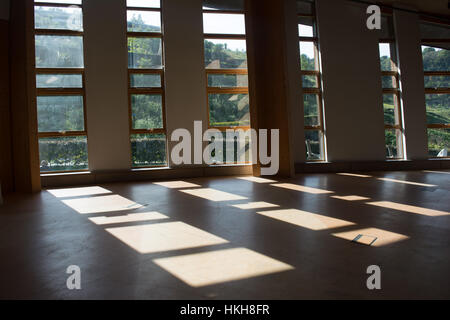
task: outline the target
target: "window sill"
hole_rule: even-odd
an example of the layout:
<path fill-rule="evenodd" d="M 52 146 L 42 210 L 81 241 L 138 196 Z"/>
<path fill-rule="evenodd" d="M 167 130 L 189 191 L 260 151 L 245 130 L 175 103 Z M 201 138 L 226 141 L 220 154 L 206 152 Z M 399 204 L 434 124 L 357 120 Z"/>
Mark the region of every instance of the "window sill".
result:
<path fill-rule="evenodd" d="M 88 175 L 92 173 L 93 172 L 87 171 L 76 171 L 74 172 L 65 172 L 47 173 L 41 173 L 40 176 L 43 177 L 49 177 L 62 176 L 79 175 Z"/>
<path fill-rule="evenodd" d="M 131 172 L 140 172 L 151 171 L 168 170 L 173 169 L 167 166 L 163 166 L 161 167 L 149 167 L 137 168 L 133 168 L 132 167 Z"/>

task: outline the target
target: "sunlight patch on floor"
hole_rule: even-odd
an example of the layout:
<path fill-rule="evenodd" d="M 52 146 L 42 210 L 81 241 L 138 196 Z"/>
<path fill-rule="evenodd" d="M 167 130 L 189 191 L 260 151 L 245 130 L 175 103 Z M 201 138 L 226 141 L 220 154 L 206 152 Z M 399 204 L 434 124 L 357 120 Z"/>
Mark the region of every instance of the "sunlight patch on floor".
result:
<path fill-rule="evenodd" d="M 282 183 L 280 184 L 272 184 L 271 186 L 292 190 L 309 193 L 314 194 L 322 194 L 333 193 L 335 192 L 316 188 L 315 188 L 304 186 L 288 183 Z"/>
<path fill-rule="evenodd" d="M 189 188 L 202 187 L 199 185 L 183 181 L 169 181 L 167 182 L 156 182 L 153 184 L 157 185 L 171 189 Z"/>
<path fill-rule="evenodd" d="M 408 181 L 396 179 L 388 178 L 377 178 L 378 180 L 390 182 L 405 184 L 412 185 L 427 187 L 437 187 L 437 185 L 428 184 L 415 182 Z"/>
<path fill-rule="evenodd" d="M 367 204 L 369 205 L 386 208 L 391 209 L 417 214 L 428 216 L 441 216 L 450 215 L 450 212 L 441 211 L 437 210 L 431 209 L 415 206 L 402 204 L 388 201 L 380 201 L 378 202 L 368 202 Z"/>
<path fill-rule="evenodd" d="M 340 200 L 351 201 L 355 201 L 370 200 L 370 198 L 355 195 L 352 195 L 348 196 L 331 196 L 331 198 L 339 199 Z"/>
<path fill-rule="evenodd" d="M 158 212 L 145 212 L 141 213 L 135 213 L 126 215 L 106 217 L 107 216 L 89 218 L 90 221 L 98 225 L 103 225 L 123 223 L 134 222 L 148 221 L 164 219 L 168 219 L 169 217 Z"/>
<path fill-rule="evenodd" d="M 248 181 L 256 183 L 276 183 L 277 181 L 264 178 L 259 177 L 245 176 L 243 177 L 238 177 L 237 179 L 245 180 Z"/>
<path fill-rule="evenodd" d="M 429 173 L 444 174 L 450 174 L 450 171 L 436 171 L 428 170 L 424 170 L 421 172 Z"/>
<path fill-rule="evenodd" d="M 226 243 L 228 243 L 228 241 L 212 234 L 182 222 L 169 222 L 165 223 L 160 223 L 144 225 L 110 228 L 105 230 L 138 252 L 143 254 L 160 252 L 201 247 Z"/>
<path fill-rule="evenodd" d="M 322 215 L 295 209 L 285 209 L 281 210 L 263 211 L 257 213 L 261 215 L 292 224 L 298 226 L 306 228 L 313 230 L 322 230 L 335 228 L 354 225 L 355 223 Z"/>
<path fill-rule="evenodd" d="M 268 208 L 279 207 L 279 205 L 269 203 L 265 202 L 252 202 L 244 204 L 240 204 L 232 205 L 232 206 L 243 210 L 258 209 Z"/>
<path fill-rule="evenodd" d="M 409 237 L 398 233 L 390 232 L 385 230 L 374 228 L 366 228 L 364 229 L 354 230 L 346 232 L 336 233 L 331 234 L 338 238 L 344 239 L 346 240 L 353 241 L 357 236 L 361 235 L 369 240 L 374 237 L 377 238 L 372 244 L 372 246 L 379 247 L 394 243 L 408 239 Z"/>
<path fill-rule="evenodd" d="M 244 197 L 230 193 L 210 188 L 200 188 L 202 189 L 180 190 L 180 191 L 187 194 L 205 199 L 216 202 L 223 201 L 244 200 L 248 198 Z"/>
<path fill-rule="evenodd" d="M 50 193 L 54 196 L 58 198 L 75 197 L 83 196 L 87 196 L 103 194 L 108 194 L 112 193 L 112 192 L 104 188 L 98 186 L 95 186 L 91 187 L 70 188 L 58 189 L 51 189 L 46 191 Z"/>
<path fill-rule="evenodd" d="M 93 197 L 63 200 L 61 201 L 81 214 L 89 214 L 109 212 L 130 210 L 142 208 L 143 206 L 137 203 L 118 195 L 110 195 L 106 196 L 99 196 Z"/>
<path fill-rule="evenodd" d="M 156 264 L 171 274 L 192 287 L 199 287 L 260 276 L 277 273 L 295 269 L 292 266 L 269 257 L 245 248 L 235 248 L 201 253 L 158 259 L 153 260 Z"/>
<path fill-rule="evenodd" d="M 373 176 L 369 175 L 360 174 L 350 173 L 337 173 L 337 175 L 346 176 L 356 177 L 365 178 L 370 178 Z"/>

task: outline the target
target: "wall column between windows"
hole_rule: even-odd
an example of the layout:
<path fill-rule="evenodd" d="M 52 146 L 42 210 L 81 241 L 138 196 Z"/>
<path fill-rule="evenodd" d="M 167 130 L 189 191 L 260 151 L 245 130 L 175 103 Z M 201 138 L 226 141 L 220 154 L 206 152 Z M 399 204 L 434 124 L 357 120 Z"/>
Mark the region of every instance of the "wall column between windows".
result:
<path fill-rule="evenodd" d="M 246 0 L 246 7 L 247 48 L 248 56 L 249 84 L 251 119 L 252 128 L 259 129 L 280 129 L 280 159 L 279 176 L 289 177 L 294 175 L 294 149 L 299 148 L 304 149 L 300 143 L 293 138 L 301 135 L 303 125 L 303 120 L 300 102 L 300 90 L 298 52 L 294 55 L 295 46 L 291 43 L 299 42 L 297 38 L 286 28 L 293 28 L 294 35 L 297 30 L 294 20 L 296 12 L 291 1 Z M 253 175 L 260 175 L 260 162 L 253 167 Z M 294 126 L 299 130 L 294 135 Z"/>
<path fill-rule="evenodd" d="M 202 0 L 172 0 L 163 2 L 163 11 L 165 58 L 165 91 L 166 121 L 168 145 L 169 165 L 175 167 L 170 156 L 172 149 L 179 142 L 170 142 L 170 138 L 173 131 L 179 128 L 186 128 L 194 140 L 194 121 L 202 121 L 203 133 L 208 127 L 208 123 L 206 99 L 206 81 L 204 55 L 202 12 Z M 191 143 L 192 166 L 194 166 L 194 142 Z M 203 142 L 201 146 L 207 146 Z"/>
<path fill-rule="evenodd" d="M 393 14 L 394 18 L 394 24 L 397 42 L 400 79 L 402 93 L 406 147 L 406 155 L 408 160 L 418 160 L 427 158 L 427 126 L 424 87 L 423 65 L 421 49 L 420 43 L 421 43 L 418 14 L 398 10 L 394 10 Z"/>
<path fill-rule="evenodd" d="M 37 134 L 37 115 L 35 85 L 35 76 L 34 67 L 35 63 L 34 34 L 34 21 L 33 16 L 34 4 L 33 0 L 15 0 L 11 1 L 10 34 L 10 59 L 11 124 L 11 128 L 14 170 L 14 179 L 15 191 L 22 192 L 38 192 L 41 188 L 38 141 Z"/>
<path fill-rule="evenodd" d="M 377 30 L 369 30 L 366 26 L 367 15 L 366 13 L 367 5 L 351 3 L 343 0 L 316 0 L 316 4 L 319 38 L 322 60 L 323 97 L 325 102 L 325 116 L 328 158 L 329 162 L 342 161 L 385 161 L 385 140 L 381 76 Z"/>
<path fill-rule="evenodd" d="M 131 150 L 129 130 L 128 99 L 128 75 L 127 68 L 128 64 L 127 53 L 126 0 L 84 0 L 83 5 L 86 89 L 88 148 L 89 166 L 91 171 L 129 170 L 131 166 Z"/>

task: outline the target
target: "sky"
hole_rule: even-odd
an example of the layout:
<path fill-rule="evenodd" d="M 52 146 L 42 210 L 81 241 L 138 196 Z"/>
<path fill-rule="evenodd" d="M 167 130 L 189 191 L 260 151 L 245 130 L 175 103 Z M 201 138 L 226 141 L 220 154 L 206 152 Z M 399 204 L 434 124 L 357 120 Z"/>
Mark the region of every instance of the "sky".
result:
<path fill-rule="evenodd" d="M 221 34 L 228 34 L 245 35 L 245 19 L 243 14 L 225 14 L 207 13 L 203 13 L 203 19 L 204 33 Z M 228 48 L 232 50 L 246 51 L 246 40 L 208 40 L 214 43 L 226 43 Z"/>

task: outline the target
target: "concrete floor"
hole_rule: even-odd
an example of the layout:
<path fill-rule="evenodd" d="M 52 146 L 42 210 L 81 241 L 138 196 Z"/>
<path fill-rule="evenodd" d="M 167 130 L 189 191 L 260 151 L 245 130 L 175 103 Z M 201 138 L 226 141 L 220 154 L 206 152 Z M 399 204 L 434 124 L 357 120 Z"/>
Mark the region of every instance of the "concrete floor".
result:
<path fill-rule="evenodd" d="M 272 181 L 248 181 L 236 177 L 184 179 L 186 183 L 157 184 L 153 182 L 104 184 L 96 187 L 71 190 L 45 191 L 35 195 L 8 195 L 0 211 L 0 299 L 254 299 L 441 298 L 450 299 L 450 172 L 415 171 L 410 172 L 366 173 L 362 176 L 330 174 L 299 175 L 293 179 Z M 368 290 L 366 285 L 368 265 L 378 265 L 381 269 L 381 290 Z M 70 264 L 81 267 L 81 290 L 68 290 L 66 269 Z M 362 233 L 363 240 L 378 238 L 370 246 L 349 241 Z"/>

